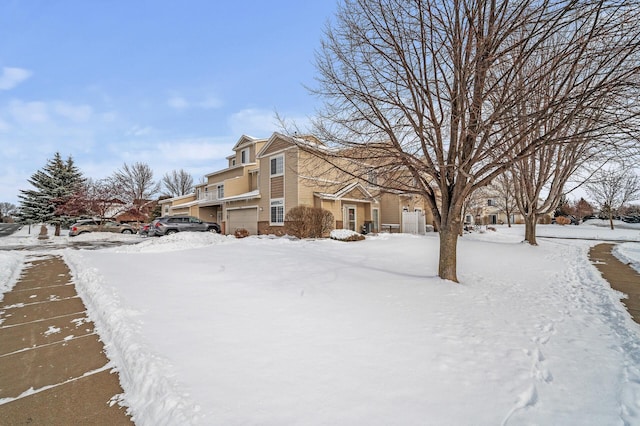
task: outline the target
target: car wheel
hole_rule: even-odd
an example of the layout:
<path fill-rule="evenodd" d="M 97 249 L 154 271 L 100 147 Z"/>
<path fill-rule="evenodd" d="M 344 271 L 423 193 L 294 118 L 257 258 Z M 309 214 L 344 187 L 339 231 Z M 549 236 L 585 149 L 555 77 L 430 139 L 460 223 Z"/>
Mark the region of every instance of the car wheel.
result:
<path fill-rule="evenodd" d="M 211 229 L 210 227 L 208 231 L 212 233 L 218 233 L 218 230 L 216 228 L 212 227 Z"/>
<path fill-rule="evenodd" d="M 125 234 L 131 234 L 133 233 L 132 230 L 128 229 L 125 229 L 120 233 Z"/>
<path fill-rule="evenodd" d="M 177 233 L 177 230 L 169 230 L 164 234 L 167 235 L 171 235 Z"/>

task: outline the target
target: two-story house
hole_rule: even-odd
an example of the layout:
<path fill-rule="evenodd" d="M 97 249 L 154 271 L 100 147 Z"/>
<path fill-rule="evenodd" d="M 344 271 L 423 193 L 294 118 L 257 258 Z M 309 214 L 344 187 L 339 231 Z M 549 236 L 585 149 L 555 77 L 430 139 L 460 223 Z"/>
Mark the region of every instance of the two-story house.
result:
<path fill-rule="evenodd" d="M 285 215 L 291 208 L 302 205 L 323 208 L 333 213 L 336 229 L 349 229 L 360 232 L 364 227 L 371 232 L 386 230 L 403 232 L 403 217 L 406 212 L 418 212 L 421 221 L 431 224 L 432 217 L 422 197 L 382 191 L 374 185 L 368 184 L 339 171 L 323 160 L 300 148 L 300 143 L 321 144 L 311 136 L 292 137 L 275 132 L 267 139 L 258 139 L 243 135 L 233 148 L 234 154 L 228 157 L 228 168 L 205 175 L 206 182 L 196 186 L 194 194 L 161 201 L 163 215 L 189 214 L 203 220 L 219 222 L 224 234 L 232 234 L 236 229 L 243 228 L 251 234 L 285 234 Z"/>

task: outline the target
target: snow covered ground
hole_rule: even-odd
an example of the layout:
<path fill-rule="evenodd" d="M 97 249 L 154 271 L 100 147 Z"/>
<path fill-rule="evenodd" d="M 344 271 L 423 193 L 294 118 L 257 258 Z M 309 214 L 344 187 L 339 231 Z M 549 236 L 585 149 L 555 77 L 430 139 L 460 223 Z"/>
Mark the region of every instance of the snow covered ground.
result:
<path fill-rule="evenodd" d="M 409 425 L 640 424 L 640 327 L 632 321 L 620 301 L 621 294 L 613 291 L 587 259 L 588 248 L 602 238 L 629 242 L 617 246 L 617 256 L 640 266 L 640 225 L 608 230 L 596 221 L 577 226 L 541 225 L 538 234 L 554 238 L 540 238 L 538 248 L 522 244 L 523 227 L 498 227 L 496 232 L 466 234 L 459 242 L 458 269 L 460 285 L 437 278 L 438 234 L 420 236 L 380 234 L 352 244 L 330 240 L 301 241 L 285 238 L 251 237 L 242 240 L 206 233 L 180 234 L 159 238 L 141 238 L 139 244 L 92 251 L 67 249 L 61 252 L 72 269 L 75 281 L 120 376 L 125 393 L 124 399 L 138 425 L 185 424 L 224 425 Z M 14 282 L 25 252 L 0 251 L 0 282 Z M 119 239 L 120 235 L 90 234 L 82 238 Z M 0 239 L 0 244 L 16 244 L 10 240 L 34 238 L 19 235 Z"/>

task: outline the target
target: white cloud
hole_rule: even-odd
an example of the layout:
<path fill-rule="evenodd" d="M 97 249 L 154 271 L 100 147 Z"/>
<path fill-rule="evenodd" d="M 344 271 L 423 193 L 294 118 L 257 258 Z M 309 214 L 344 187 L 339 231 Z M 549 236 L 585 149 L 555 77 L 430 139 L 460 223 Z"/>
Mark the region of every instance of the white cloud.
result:
<path fill-rule="evenodd" d="M 1 119 L 0 120 L 0 132 L 5 132 L 11 129 L 11 126 L 5 121 Z"/>
<path fill-rule="evenodd" d="M 167 102 L 168 105 L 172 108 L 181 110 L 184 109 L 188 108 L 190 105 L 188 101 L 184 98 L 179 96 L 172 96 Z"/>
<path fill-rule="evenodd" d="M 175 109 L 182 110 L 190 108 L 213 109 L 219 108 L 224 104 L 221 100 L 213 96 L 208 96 L 203 99 L 199 100 L 189 99 L 179 94 L 175 94 L 170 97 L 167 101 L 167 105 Z"/>
<path fill-rule="evenodd" d="M 280 129 L 274 112 L 262 109 L 250 109 L 252 108 L 239 111 L 231 115 L 227 121 L 233 134 L 239 136 L 244 134 L 256 137 L 265 137 L 269 136 L 275 131 Z"/>
<path fill-rule="evenodd" d="M 161 156 L 171 160 L 173 162 L 190 161 L 215 160 L 222 159 L 231 154 L 231 149 L 233 145 L 233 141 L 203 138 L 201 139 L 191 139 L 161 142 L 157 147 Z"/>
<path fill-rule="evenodd" d="M 18 100 L 15 100 L 10 102 L 8 109 L 11 116 L 16 122 L 24 124 L 35 123 L 44 123 L 49 121 L 49 114 L 47 104 L 44 102 L 36 101 L 30 102 L 26 102 Z"/>
<path fill-rule="evenodd" d="M 153 128 L 149 126 L 142 126 L 134 125 L 134 126 L 127 130 L 125 133 L 126 136 L 142 136 L 149 135 L 153 130 Z"/>
<path fill-rule="evenodd" d="M 215 109 L 219 108 L 223 106 L 223 102 L 219 99 L 212 96 L 208 97 L 202 101 L 197 104 L 200 108 L 207 109 Z"/>
<path fill-rule="evenodd" d="M 0 90 L 9 90 L 15 87 L 23 81 L 27 79 L 32 75 L 31 71 L 25 69 L 13 67 L 3 67 L 2 72 L 0 76 Z"/>
<path fill-rule="evenodd" d="M 68 103 L 64 102 L 53 102 L 53 109 L 57 115 L 68 119 L 75 122 L 85 122 L 89 120 L 92 116 L 93 110 L 90 106 L 86 105 L 72 105 Z"/>

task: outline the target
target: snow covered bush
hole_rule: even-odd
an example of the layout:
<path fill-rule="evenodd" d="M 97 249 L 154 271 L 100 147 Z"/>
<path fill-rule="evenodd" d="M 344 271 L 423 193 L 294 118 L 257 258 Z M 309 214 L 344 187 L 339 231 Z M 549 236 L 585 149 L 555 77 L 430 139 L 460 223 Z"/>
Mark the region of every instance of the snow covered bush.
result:
<path fill-rule="evenodd" d="M 344 241 L 360 241 L 365 239 L 364 236 L 356 232 L 349 230 L 342 229 L 340 230 L 335 230 L 331 231 L 330 238 L 335 240 Z"/>

